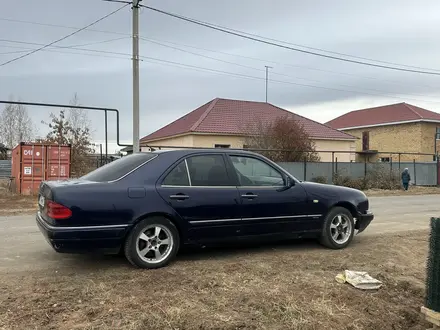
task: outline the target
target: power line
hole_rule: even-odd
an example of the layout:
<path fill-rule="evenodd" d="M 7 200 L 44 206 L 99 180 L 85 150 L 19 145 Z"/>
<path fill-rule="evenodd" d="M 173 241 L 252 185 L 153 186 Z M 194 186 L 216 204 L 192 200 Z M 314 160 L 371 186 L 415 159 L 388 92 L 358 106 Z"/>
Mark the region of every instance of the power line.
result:
<path fill-rule="evenodd" d="M 185 50 L 177 47 L 171 46 L 154 41 L 145 38 L 141 38 L 142 40 L 168 48 L 191 54 L 197 56 L 233 65 L 262 72 L 266 72 L 266 76 L 268 71 L 263 69 L 252 67 L 253 66 L 243 65 L 238 63 L 227 61 L 217 58 Z M 272 71 L 272 74 L 291 78 L 296 79 L 310 81 L 314 82 L 323 83 L 323 81 L 308 78 L 298 77 L 293 76 L 276 72 L 277 71 Z M 426 95 L 416 94 L 412 93 L 408 93 L 408 95 L 427 97 Z M 376 89 L 364 88 L 364 89 L 373 91 L 378 92 L 384 92 Z M 344 87 L 350 87 L 352 86 L 337 83 L 337 85 Z"/>
<path fill-rule="evenodd" d="M 31 21 L 14 19 L 6 18 L 0 18 L 0 21 L 4 21 L 9 22 L 27 24 L 41 26 L 52 27 L 70 29 L 75 30 L 79 28 L 70 26 L 56 24 L 46 23 Z M 113 31 L 109 31 L 103 30 L 86 28 L 88 29 L 86 31 L 90 32 L 94 32 L 108 34 L 112 34 L 126 36 L 131 37 L 131 35 L 132 34 Z"/>
<path fill-rule="evenodd" d="M 83 51 L 81 52 L 61 51 L 51 48 L 49 49 L 44 49 L 40 51 L 46 52 L 50 52 L 64 54 L 80 55 L 85 56 L 89 56 L 107 58 L 126 59 L 131 60 L 131 58 L 127 57 L 113 56 L 102 54 L 94 54 L 84 53 L 84 50 L 76 49 L 72 49 L 74 50 Z M 21 52 L 25 52 L 31 50 L 33 50 L 33 48 L 24 47 L 18 46 L 7 46 L 5 47 L 11 48 L 22 49 L 26 49 L 23 51 L 18 51 Z M 128 54 L 124 54 L 124 56 L 126 55 Z M 98 51 L 96 52 L 101 52 L 99 51 Z"/>
<path fill-rule="evenodd" d="M 291 45 L 299 47 L 333 54 L 365 60 L 372 62 L 376 62 L 406 67 L 411 68 L 426 70 L 436 71 L 440 71 L 440 70 L 436 69 L 428 68 L 417 66 L 408 65 L 404 64 L 379 60 L 363 57 L 348 54 L 339 52 L 331 51 L 320 48 L 312 47 L 294 43 L 289 42 L 277 39 L 267 37 L 256 34 L 246 32 L 231 28 L 211 23 L 204 22 L 196 19 L 194 19 L 180 15 L 174 14 L 177 16 L 195 21 L 196 22 L 207 24 L 211 26 L 220 28 L 246 35 L 277 42 L 280 43 Z"/>
<path fill-rule="evenodd" d="M 19 60 L 23 58 L 31 55 L 37 52 L 49 47 L 70 37 L 96 24 L 114 14 L 118 12 L 127 6 L 129 5 L 125 3 L 125 5 L 117 9 L 95 21 L 89 24 L 84 27 L 77 30 L 63 37 L 43 46 L 34 50 L 30 51 L 30 52 L 14 58 L 0 64 L 0 67 Z"/>
<path fill-rule="evenodd" d="M 181 46 L 204 51 L 215 53 L 257 61 L 265 63 L 270 63 L 288 67 L 297 68 L 333 74 L 340 75 L 359 77 L 372 80 L 381 81 L 385 82 L 399 85 L 408 86 L 408 84 L 403 83 L 400 81 L 391 80 L 368 76 L 351 73 L 341 72 L 310 67 L 305 66 L 286 63 L 265 59 L 242 55 L 204 48 L 191 45 L 161 40 L 164 42 L 173 45 Z M 166 47 L 171 47 L 157 41 L 157 39 L 153 39 L 149 38 L 141 37 L 141 40 L 157 44 Z M 423 84 L 417 83 L 419 84 L 412 84 L 415 86 L 420 86 L 427 87 L 435 89 L 439 89 L 439 87 Z"/>
<path fill-rule="evenodd" d="M 408 69 L 376 64 L 370 63 L 338 57 L 305 50 L 288 46 L 282 45 L 277 43 L 264 40 L 254 37 L 245 35 L 245 34 L 236 32 L 223 28 L 217 27 L 211 24 L 168 12 L 155 8 L 149 6 L 141 5 L 145 8 L 162 14 L 208 28 L 239 37 L 261 43 L 285 49 L 289 50 L 322 57 L 330 59 L 342 61 L 357 64 L 374 67 L 392 70 L 415 73 L 433 75 L 439 75 L 440 77 L 440 72 L 425 71 Z M 432 69 L 430 70 L 440 71 L 440 70 Z"/>
<path fill-rule="evenodd" d="M 440 71 L 440 70 L 435 69 L 392 62 L 374 59 L 353 55 L 344 53 L 327 50 L 320 48 L 312 47 L 290 42 L 258 35 L 219 25 L 211 23 L 208 23 L 176 14 L 174 15 L 196 22 L 204 23 L 205 24 L 210 25 L 210 27 L 215 27 L 262 39 L 264 39 L 276 42 L 295 46 L 308 49 L 320 51 L 328 53 L 365 60 L 372 62 L 382 63 L 411 68 L 426 70 L 436 71 Z M 71 29 L 77 29 L 77 27 L 55 24 L 45 23 L 32 21 L 4 18 L 0 17 L 0 21 L 4 21 L 42 26 L 62 28 Z M 87 31 L 100 33 L 130 36 L 132 34 L 120 32 L 104 30 L 94 29 L 87 29 Z M 149 9 L 158 11 L 158 9 L 146 8 Z M 198 48 L 197 47 L 185 45 L 188 47 Z M 205 49 L 204 50 L 210 51 L 212 50 Z M 237 55 L 229 54 L 235 56 L 241 56 Z M 143 5 L 142 7 L 148 7 Z M 173 42 L 165 41 L 171 43 Z"/>
<path fill-rule="evenodd" d="M 143 61 L 159 64 L 165 64 L 181 68 L 185 68 L 197 71 L 209 72 L 217 74 L 225 75 L 248 79 L 259 80 L 265 80 L 265 78 L 247 75 L 225 71 L 197 66 L 176 62 L 161 59 L 152 57 L 140 56 Z M 426 100 L 410 98 L 404 98 L 392 95 L 386 94 L 379 90 L 371 89 L 369 90 L 380 93 L 374 93 L 352 90 L 333 88 L 292 82 L 279 80 L 270 79 L 267 81 L 276 83 L 293 85 L 306 87 L 344 92 L 377 96 L 381 96 L 405 100 L 411 100 L 419 102 L 440 103 L 439 101 Z M 76 53 L 70 53 L 77 55 L 88 55 L 95 56 L 112 57 L 122 59 L 129 59 L 130 54 L 117 52 L 80 48 L 71 48 L 75 50 L 99 53 L 99 55 Z M 296 77 L 279 73 L 273 72 L 274 74 L 291 78 L 296 79 L 313 81 L 314 82 L 320 82 L 322 81 Z M 260 72 L 265 70 L 247 66 L 245 67 L 260 71 Z M 62 53 L 66 53 L 50 49 L 46 49 L 43 51 L 49 51 Z M 128 57 L 122 57 L 108 56 L 111 55 L 126 56 Z M 338 84 L 341 86 L 351 87 L 352 86 Z M 22 43 L 27 44 L 27 42 L 19 42 Z M 57 48 L 62 46 L 53 46 Z M 108 55 L 100 55 L 102 54 L 110 54 Z M 231 64 L 234 62 L 227 62 Z M 418 95 L 424 97 L 426 96 L 420 95 Z"/>
<path fill-rule="evenodd" d="M 99 41 L 80 44 L 76 44 L 67 46 L 50 46 L 51 48 L 68 49 L 74 49 L 74 48 L 87 46 L 100 44 L 112 42 L 126 39 L 129 37 L 119 37 L 121 38 L 116 38 L 105 40 Z M 0 39 L 0 42 L 16 43 L 21 44 L 33 45 L 40 46 L 44 45 L 44 44 L 32 42 L 27 42 L 15 40 L 7 39 Z M 0 45 L 1 48 L 4 45 Z M 4 46 L 7 47 L 11 47 L 9 46 Z"/>
<path fill-rule="evenodd" d="M 185 44 L 177 43 L 169 41 L 154 39 L 140 37 L 141 40 L 152 42 L 153 41 L 161 41 L 170 44 L 180 46 L 216 53 L 243 58 L 266 63 L 271 63 L 284 66 L 296 68 L 301 68 L 309 70 L 333 74 L 339 75 L 359 77 L 372 80 L 381 81 L 404 86 L 408 86 L 408 84 L 400 81 L 362 75 L 351 73 L 335 71 L 299 65 L 289 64 L 271 60 L 236 54 L 194 46 Z M 326 50 L 300 45 L 266 37 L 260 37 L 262 38 L 305 48 L 323 51 L 330 53 L 353 57 L 366 60 L 399 65 L 408 67 L 419 68 L 419 67 L 388 62 L 379 60 L 375 60 Z M 2 21 L 40 26 L 52 27 L 70 29 L 79 29 L 76 27 L 31 21 L 14 19 L 0 17 L 0 21 Z M 109 34 L 131 37 L 131 34 L 122 32 L 94 29 L 89 28 L 84 31 Z M 430 88 L 437 89 L 440 87 L 433 86 L 426 84 L 416 83 L 418 84 L 410 84 L 416 86 L 428 87 Z M 253 36 L 257 36 L 259 35 L 243 32 L 243 34 L 247 34 Z M 90 54 L 78 54 L 80 55 L 93 56 Z M 240 32 L 240 31 L 228 28 L 232 31 Z M 212 24 L 210 25 L 221 27 L 223 27 L 218 25 Z M 74 55 L 79 53 L 70 53 Z M 68 52 L 62 52 L 68 54 Z"/>
<path fill-rule="evenodd" d="M 225 71 L 186 64 L 177 62 L 154 58 L 151 57 L 141 56 L 141 58 L 148 62 L 151 61 L 156 61 L 160 64 L 186 68 L 198 71 L 204 71 L 226 75 L 234 76 L 240 78 L 259 80 L 265 80 L 265 78 L 242 74 Z M 269 82 L 292 85 L 300 86 L 304 87 L 322 89 L 335 91 L 352 93 L 357 94 L 362 94 L 376 96 L 381 96 L 391 98 L 399 99 L 408 101 L 409 100 L 420 102 L 436 103 L 440 103 L 440 101 L 424 100 L 421 99 L 405 98 L 392 95 L 376 93 L 372 93 L 359 91 L 340 89 L 329 87 L 319 86 L 286 81 L 279 80 L 269 79 Z"/>

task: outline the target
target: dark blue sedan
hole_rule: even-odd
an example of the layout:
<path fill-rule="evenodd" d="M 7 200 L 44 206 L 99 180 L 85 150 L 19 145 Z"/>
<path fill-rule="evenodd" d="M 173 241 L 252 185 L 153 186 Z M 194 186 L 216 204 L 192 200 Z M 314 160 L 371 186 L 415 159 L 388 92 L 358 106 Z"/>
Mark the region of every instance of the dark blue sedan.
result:
<path fill-rule="evenodd" d="M 108 164 L 76 180 L 42 182 L 39 192 L 39 211 L 36 218 L 37 224 L 49 243 L 57 252 L 72 253 L 88 253 L 98 251 L 108 253 L 123 253 L 132 264 L 144 268 L 159 268 L 170 262 L 184 243 L 202 245 L 228 241 L 260 240 L 269 238 L 284 239 L 288 238 L 317 237 L 324 246 L 334 249 L 344 248 L 352 241 L 355 231 L 362 232 L 373 219 L 373 214 L 369 212 L 369 201 L 363 192 L 349 188 L 304 182 L 300 182 L 278 165 L 255 153 L 224 149 L 203 150 L 176 150 L 134 154 Z"/>

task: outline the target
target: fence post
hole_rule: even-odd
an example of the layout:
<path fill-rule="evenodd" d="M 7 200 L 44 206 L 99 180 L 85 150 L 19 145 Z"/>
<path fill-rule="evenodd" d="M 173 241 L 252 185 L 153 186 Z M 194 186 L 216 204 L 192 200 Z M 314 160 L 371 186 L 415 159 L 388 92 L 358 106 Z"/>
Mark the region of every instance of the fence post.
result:
<path fill-rule="evenodd" d="M 440 184 L 439 170 L 440 168 L 440 161 L 438 157 L 438 152 L 436 155 L 436 159 L 437 161 L 436 163 L 437 167 L 436 165 L 437 174 L 436 172 L 437 176 L 437 186 L 439 186 Z"/>
<path fill-rule="evenodd" d="M 334 152 L 332 152 L 332 180 L 333 182 L 334 170 Z"/>
<path fill-rule="evenodd" d="M 366 179 L 367 173 L 367 159 L 368 158 L 364 157 L 364 180 Z"/>
<path fill-rule="evenodd" d="M 416 172 L 417 172 L 416 169 L 416 163 L 415 159 L 413 159 L 414 175 L 414 185 L 417 185 Z"/>
<path fill-rule="evenodd" d="M 401 170 L 401 155 L 399 152 L 398 157 L 398 167 L 400 173 Z"/>
<path fill-rule="evenodd" d="M 335 173 L 338 173 L 338 159 L 336 156 L 335 163 Z"/>
<path fill-rule="evenodd" d="M 303 176 L 304 174 L 303 180 L 306 181 L 307 173 L 307 160 L 308 159 L 304 158 L 304 162 L 303 169 L 304 171 Z"/>
<path fill-rule="evenodd" d="M 392 177 L 393 162 L 392 157 L 390 157 L 390 181 Z"/>

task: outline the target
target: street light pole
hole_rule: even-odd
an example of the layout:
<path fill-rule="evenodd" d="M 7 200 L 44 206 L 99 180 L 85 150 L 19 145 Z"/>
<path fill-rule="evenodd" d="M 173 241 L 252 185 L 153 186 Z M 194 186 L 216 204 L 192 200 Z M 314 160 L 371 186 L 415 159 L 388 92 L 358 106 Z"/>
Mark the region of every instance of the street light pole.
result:
<path fill-rule="evenodd" d="M 266 83 L 266 97 L 265 99 L 267 104 L 268 100 L 268 70 L 273 67 L 268 66 L 265 66 L 266 70 L 266 77 L 265 81 Z"/>
<path fill-rule="evenodd" d="M 133 54 L 132 62 L 133 70 L 133 153 L 137 153 L 140 152 L 139 119 L 139 109 L 140 105 L 139 96 L 139 8 L 140 8 L 139 4 L 141 0 L 133 0 L 132 15 L 132 24 Z"/>

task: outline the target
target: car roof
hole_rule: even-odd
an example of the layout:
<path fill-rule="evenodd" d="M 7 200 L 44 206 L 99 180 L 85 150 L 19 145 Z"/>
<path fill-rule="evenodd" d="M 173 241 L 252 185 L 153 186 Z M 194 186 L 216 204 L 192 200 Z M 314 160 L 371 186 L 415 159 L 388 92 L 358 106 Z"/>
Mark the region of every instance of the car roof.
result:
<path fill-rule="evenodd" d="M 151 153 L 171 153 L 182 156 L 188 155 L 196 153 L 231 153 L 247 155 L 256 155 L 256 153 L 246 150 L 241 149 L 223 148 L 181 148 L 183 149 L 163 150 L 156 150 Z"/>

